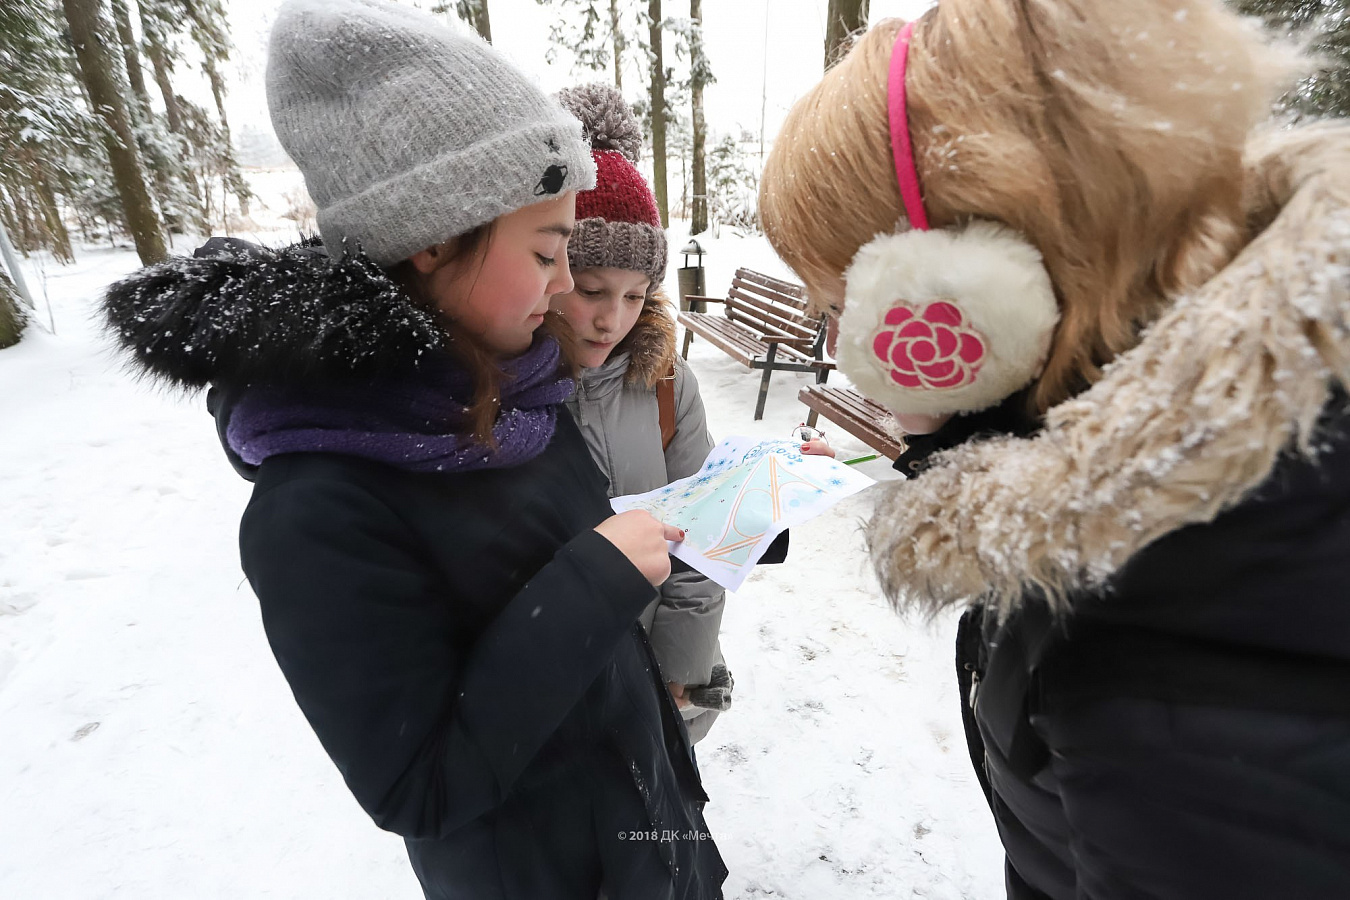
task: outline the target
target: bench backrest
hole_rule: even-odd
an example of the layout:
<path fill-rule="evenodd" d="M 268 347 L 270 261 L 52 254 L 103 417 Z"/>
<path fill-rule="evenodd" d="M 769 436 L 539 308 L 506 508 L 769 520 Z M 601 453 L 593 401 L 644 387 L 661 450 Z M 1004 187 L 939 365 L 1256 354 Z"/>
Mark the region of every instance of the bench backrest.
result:
<path fill-rule="evenodd" d="M 807 304 L 802 286 L 741 267 L 735 274 L 725 305 L 725 313 L 728 318 L 763 334 L 783 337 L 783 343 L 805 352 L 813 351 L 821 334 L 822 318 L 808 315 L 806 311 Z"/>

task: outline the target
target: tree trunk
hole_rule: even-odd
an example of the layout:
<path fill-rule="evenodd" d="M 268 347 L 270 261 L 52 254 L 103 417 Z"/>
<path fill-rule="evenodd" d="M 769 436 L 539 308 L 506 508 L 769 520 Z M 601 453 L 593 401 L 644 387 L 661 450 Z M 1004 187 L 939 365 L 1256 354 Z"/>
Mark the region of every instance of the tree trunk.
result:
<path fill-rule="evenodd" d="M 232 138 L 227 116 L 225 104 L 226 88 L 224 80 L 214 59 L 207 54 L 203 63 L 211 88 L 221 125 L 224 142 L 229 153 L 229 173 L 227 181 L 239 204 L 241 215 L 245 218 L 249 216 L 251 195 L 234 162 Z"/>
<path fill-rule="evenodd" d="M 58 261 L 68 265 L 75 262 L 68 232 L 62 220 L 54 191 L 47 177 L 43 163 L 30 149 L 23 153 L 33 188 L 39 203 L 43 220 L 51 237 L 53 254 Z"/>
<path fill-rule="evenodd" d="M 488 0 L 477 0 L 477 14 L 474 21 L 474 26 L 480 35 L 491 44 L 492 38 Z"/>
<path fill-rule="evenodd" d="M 824 67 L 827 71 L 848 51 L 850 35 L 867 27 L 870 0 L 829 0 L 824 51 Z"/>
<path fill-rule="evenodd" d="M 649 33 L 652 57 L 652 66 L 650 82 L 650 98 L 652 133 L 654 190 L 662 227 L 669 227 L 667 188 L 666 130 L 665 76 L 662 52 L 662 19 L 661 0 L 649 0 L 649 14 L 650 20 Z"/>
<path fill-rule="evenodd" d="M 167 255 L 161 222 L 153 206 L 131 127 L 121 86 L 116 81 L 99 19 L 100 10 L 97 0 L 62 0 L 80 71 L 96 113 L 107 126 L 104 141 L 126 220 L 142 263 L 148 265 L 165 259 Z"/>
<path fill-rule="evenodd" d="M 203 67 L 207 75 L 222 128 L 227 140 L 230 138 L 230 130 L 224 101 L 226 93 L 226 89 L 223 78 L 215 61 L 207 55 L 203 61 Z"/>
<path fill-rule="evenodd" d="M 703 100 L 703 78 L 696 72 L 691 82 L 692 104 L 692 195 L 691 234 L 699 234 L 708 229 L 708 211 L 705 156 L 706 128 Z M 701 12 L 701 0 L 690 0 L 690 15 L 695 29 L 701 32 L 702 23 Z M 695 56 L 702 56 L 702 41 L 700 32 L 696 37 L 698 45 Z"/>
<path fill-rule="evenodd" d="M 610 23 L 614 58 L 615 86 L 621 93 L 623 88 L 622 79 L 622 61 L 625 44 L 621 22 L 618 0 L 610 0 Z"/>
<path fill-rule="evenodd" d="M 169 130 L 181 139 L 185 155 L 182 161 L 181 176 L 198 207 L 192 211 L 193 224 L 201 230 L 206 231 L 208 219 L 203 203 L 202 192 L 192 168 L 192 163 L 187 156 L 188 142 L 183 114 L 171 81 L 173 63 L 161 34 L 149 18 L 146 8 L 146 0 L 140 0 L 139 6 L 142 29 L 146 43 L 146 54 L 150 59 L 154 77 L 164 103 Z"/>
<path fill-rule="evenodd" d="M 35 234 L 36 230 L 24 194 L 32 186 L 22 183 L 18 185 L 8 184 L 9 204 L 12 211 L 10 231 L 18 249 L 25 257 L 43 246 L 39 235 Z"/>
<path fill-rule="evenodd" d="M 171 82 L 172 61 L 159 33 L 149 22 L 143 5 L 141 11 L 142 29 L 146 39 L 147 54 L 150 58 L 155 79 L 164 103 L 170 131 L 181 136 L 186 134 L 182 112 Z"/>
<path fill-rule="evenodd" d="M 151 102 L 142 67 L 138 48 L 125 0 L 112 0 L 112 8 L 129 82 L 138 105 L 144 121 L 149 121 L 151 109 Z"/>
<path fill-rule="evenodd" d="M 490 43 L 492 42 L 488 0 L 458 0 L 454 3 L 445 2 L 433 6 L 433 12 L 443 12 L 448 11 L 453 7 L 454 13 L 461 20 L 467 23 L 485 40 Z"/>
<path fill-rule="evenodd" d="M 154 121 L 154 115 L 141 61 L 139 49 L 132 27 L 126 0 L 111 0 L 114 21 L 128 78 L 135 103 L 129 111 L 135 123 L 148 128 Z M 142 155 L 142 160 L 152 176 L 159 208 L 164 217 L 166 230 L 170 235 L 179 224 L 178 217 L 172 215 L 174 188 L 171 168 L 175 163 L 163 158 L 163 153 L 143 144 L 139 146 Z"/>
<path fill-rule="evenodd" d="M 4 269 L 0 267 L 0 350 L 18 343 L 27 319 L 19 297 L 17 290 Z"/>

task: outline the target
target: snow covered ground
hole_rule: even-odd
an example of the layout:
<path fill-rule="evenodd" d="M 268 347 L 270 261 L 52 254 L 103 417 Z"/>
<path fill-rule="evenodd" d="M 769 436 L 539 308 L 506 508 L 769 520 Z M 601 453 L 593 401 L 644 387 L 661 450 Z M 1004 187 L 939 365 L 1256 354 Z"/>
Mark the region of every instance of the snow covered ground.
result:
<path fill-rule="evenodd" d="M 85 248 L 75 267 L 27 271 L 30 286 L 47 291 L 56 333 L 32 326 L 19 346 L 0 352 L 0 818 L 0 897 L 10 900 L 89 900 L 93 898 L 420 898 L 400 838 L 378 831 L 354 802 L 298 711 L 267 647 L 253 597 L 239 569 L 234 535 L 250 488 L 227 467 L 201 399 L 176 395 L 133 380 L 113 355 L 91 315 L 100 289 L 137 266 L 130 251 Z M 951 669 L 952 619 L 930 624 L 901 621 L 882 602 L 862 550 L 861 527 L 872 503 L 869 490 L 794 532 L 788 564 L 759 570 L 728 603 L 722 644 L 736 680 L 735 704 L 697 749 L 711 803 L 706 815 L 730 868 L 727 898 L 993 898 L 1002 893 L 1001 851 L 965 752 Z M 795 395 L 808 376 L 775 373 L 764 421 L 751 421 L 759 378 L 697 339 L 691 355 L 715 435 L 786 437 L 805 414 Z M 709 292 L 723 292 L 738 265 L 789 276 L 762 238 L 706 239 Z M 825 425 L 844 457 L 864 448 Z M 893 477 L 884 464 L 868 463 L 861 468 L 878 480 Z M 683 247 L 685 234 L 675 227 L 671 247 Z"/>

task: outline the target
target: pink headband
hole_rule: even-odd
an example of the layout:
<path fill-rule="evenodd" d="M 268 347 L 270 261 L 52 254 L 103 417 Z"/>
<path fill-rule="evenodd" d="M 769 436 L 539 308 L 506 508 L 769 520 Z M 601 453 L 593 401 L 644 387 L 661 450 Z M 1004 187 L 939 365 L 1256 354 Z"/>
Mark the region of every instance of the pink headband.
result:
<path fill-rule="evenodd" d="M 903 204 L 911 226 L 924 232 L 930 229 L 923 202 L 911 144 L 907 119 L 906 78 L 908 50 L 915 23 L 911 20 L 900 31 L 892 52 L 888 88 L 889 124 L 896 172 Z"/>

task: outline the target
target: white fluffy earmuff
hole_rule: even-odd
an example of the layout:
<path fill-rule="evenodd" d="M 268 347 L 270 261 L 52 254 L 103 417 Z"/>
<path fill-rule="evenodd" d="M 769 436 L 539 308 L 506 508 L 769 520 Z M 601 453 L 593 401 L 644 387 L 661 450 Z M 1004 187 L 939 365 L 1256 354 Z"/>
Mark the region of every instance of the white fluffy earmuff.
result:
<path fill-rule="evenodd" d="M 898 413 L 940 414 L 974 412 L 994 405 L 1029 384 L 1043 369 L 1059 314 L 1053 287 L 1038 250 L 1012 229 L 992 222 L 976 220 L 959 229 L 917 230 L 879 236 L 859 249 L 846 273 L 845 307 L 840 319 L 837 358 L 840 370 L 860 391 Z"/>

